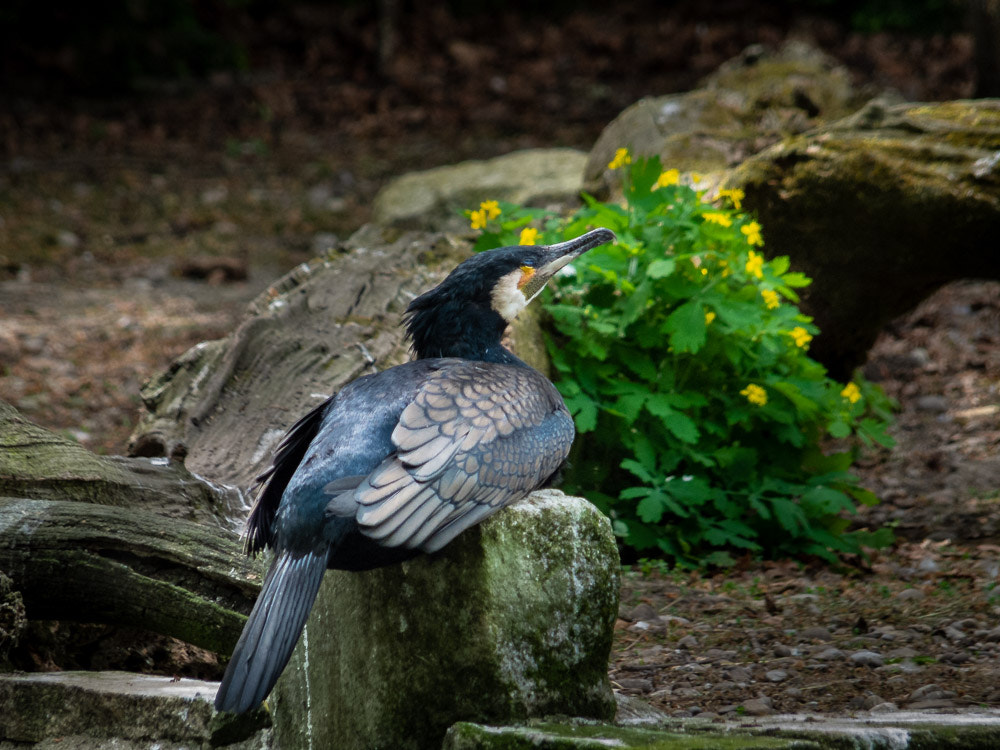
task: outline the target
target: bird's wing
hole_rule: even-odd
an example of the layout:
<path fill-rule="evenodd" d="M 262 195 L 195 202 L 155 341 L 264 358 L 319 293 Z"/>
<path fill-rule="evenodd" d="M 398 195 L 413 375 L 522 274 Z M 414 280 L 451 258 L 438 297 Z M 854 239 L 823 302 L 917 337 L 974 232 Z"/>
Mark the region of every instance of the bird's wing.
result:
<path fill-rule="evenodd" d="M 558 393 L 540 373 L 524 367 L 472 362 L 434 372 L 403 411 L 391 436 L 395 451 L 362 481 L 353 495 L 358 504 L 356 518 L 363 533 L 383 545 L 435 552 L 461 532 L 541 486 L 565 461 L 574 437 L 573 423 Z"/>
<path fill-rule="evenodd" d="M 331 397 L 297 421 L 288 431 L 276 451 L 271 467 L 255 479 L 258 490 L 256 499 L 247 521 L 245 547 L 248 554 L 254 555 L 272 543 L 272 526 L 284 491 L 303 458 L 310 444 L 317 434 L 327 408 L 333 399 Z"/>

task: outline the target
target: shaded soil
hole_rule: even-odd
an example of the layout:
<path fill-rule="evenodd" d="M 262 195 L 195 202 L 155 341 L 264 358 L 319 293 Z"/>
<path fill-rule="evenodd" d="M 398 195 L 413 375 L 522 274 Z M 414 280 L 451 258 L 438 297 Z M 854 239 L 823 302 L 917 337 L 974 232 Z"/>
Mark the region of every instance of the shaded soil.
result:
<path fill-rule="evenodd" d="M 435 5 L 409 22 L 392 59 L 379 64 L 377 19 L 362 8 L 293 13 L 242 31 L 251 51 L 252 72 L 179 88 L 161 85 L 131 100 L 38 100 L 22 93 L 0 102 L 0 396 L 39 424 L 68 433 L 98 452 L 123 453 L 139 410 L 138 385 L 191 345 L 232 331 L 245 304 L 275 277 L 354 230 L 368 218 L 371 198 L 386 179 L 406 171 L 533 146 L 569 145 L 587 150 L 607 121 L 640 96 L 687 89 L 750 43 L 809 37 L 849 67 L 858 86 L 895 87 L 911 100 L 962 98 L 974 90 L 968 36 L 856 35 L 830 22 L 740 2 L 713 4 L 710 14 L 682 2 L 662 10 L 636 1 L 612 16 L 582 9 L 560 19 L 504 13 L 492 18 L 456 18 Z M 636 570 L 626 574 L 611 674 L 616 688 L 678 715 L 860 710 L 891 702 L 900 707 L 1000 704 L 1000 408 L 1000 285 L 972 282 L 949 286 L 888 328 L 872 351 L 865 373 L 900 401 L 895 450 L 864 454 L 858 470 L 884 503 L 859 513 L 859 525 L 894 524 L 901 544 L 838 571 L 796 563 L 749 563 L 720 576 Z M 43 624 L 34 625 L 35 652 L 22 655 L 28 667 L 114 666 L 210 676 L 219 669 L 214 657 L 174 644 Z"/>

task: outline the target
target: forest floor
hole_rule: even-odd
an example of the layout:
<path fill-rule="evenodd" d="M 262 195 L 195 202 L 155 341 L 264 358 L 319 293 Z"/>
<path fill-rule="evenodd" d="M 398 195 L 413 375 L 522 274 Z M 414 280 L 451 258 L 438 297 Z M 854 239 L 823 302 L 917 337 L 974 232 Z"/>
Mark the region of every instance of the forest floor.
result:
<path fill-rule="evenodd" d="M 661 11 L 652 3 L 633 2 L 611 18 L 584 9 L 557 20 L 535 17 L 454 18 L 438 6 L 414 20 L 394 59 L 378 68 L 375 20 L 353 5 L 336 18 L 291 12 L 248 40 L 255 73 L 111 100 L 17 98 L 0 109 L 0 396 L 38 424 L 66 433 L 97 452 L 123 453 L 141 407 L 138 387 L 191 345 L 232 331 L 247 302 L 281 274 L 365 223 L 373 195 L 386 180 L 407 171 L 538 146 L 590 147 L 604 125 L 638 97 L 687 89 L 750 43 L 809 38 L 848 67 L 859 87 L 894 87 L 910 100 L 959 99 L 972 93 L 971 43 L 966 35 L 858 35 L 826 20 L 777 14 L 755 3 L 719 3 L 710 16 L 683 2 Z M 893 449 L 866 454 L 857 470 L 883 503 L 859 512 L 859 525 L 893 524 L 898 544 L 835 569 L 806 562 L 741 562 L 735 571 L 686 573 L 636 567 L 625 574 L 611 673 L 615 688 L 678 715 L 756 715 L 782 711 L 847 712 L 874 708 L 1000 706 L 1000 283 L 969 281 L 947 287 L 886 328 L 869 357 L 865 372 L 900 402 Z M 214 657 L 161 646 L 157 655 L 120 653 L 112 663 L 217 675 Z M 37 668 L 107 666 L 114 636 L 95 628 L 87 657 L 70 664 L 36 653 Z"/>

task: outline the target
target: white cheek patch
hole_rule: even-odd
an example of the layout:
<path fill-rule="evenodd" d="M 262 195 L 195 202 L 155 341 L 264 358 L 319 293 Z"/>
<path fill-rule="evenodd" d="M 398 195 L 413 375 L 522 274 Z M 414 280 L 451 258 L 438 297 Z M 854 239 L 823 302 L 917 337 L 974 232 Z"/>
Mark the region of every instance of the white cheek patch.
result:
<path fill-rule="evenodd" d="M 492 291 L 491 302 L 493 309 L 508 323 L 514 320 L 519 313 L 524 309 L 528 302 L 518 285 L 522 275 L 521 270 L 515 270 L 501 278 Z"/>

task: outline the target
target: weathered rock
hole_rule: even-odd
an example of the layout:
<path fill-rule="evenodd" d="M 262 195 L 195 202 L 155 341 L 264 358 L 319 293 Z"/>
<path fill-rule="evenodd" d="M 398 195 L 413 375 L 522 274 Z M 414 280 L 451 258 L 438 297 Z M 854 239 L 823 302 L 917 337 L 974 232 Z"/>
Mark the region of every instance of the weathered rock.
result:
<path fill-rule="evenodd" d="M 1000 712 L 987 710 L 971 714 L 952 714 L 893 710 L 890 704 L 880 704 L 863 718 L 835 718 L 815 715 L 759 716 L 750 721 L 709 721 L 704 713 L 693 719 L 665 719 L 658 728 L 618 727 L 609 725 L 544 723 L 525 727 L 500 727 L 461 723 L 449 729 L 443 750 L 568 750 L 597 750 L 610 747 L 672 750 L 793 748 L 797 750 L 838 750 L 842 748 L 933 748 L 943 750 L 950 748 L 994 748 L 1000 743 Z"/>
<path fill-rule="evenodd" d="M 304 747 L 308 737 L 315 747 L 359 748 L 438 748 L 448 726 L 461 719 L 504 723 L 553 714 L 610 718 L 616 710 L 607 675 L 607 662 L 618 605 L 618 556 L 608 519 L 585 501 L 546 489 L 466 532 L 440 554 L 365 573 L 328 572 L 300 643 L 273 696 L 276 739 L 280 747 Z"/>
<path fill-rule="evenodd" d="M 142 628 L 222 653 L 230 652 L 242 629 L 249 606 L 260 585 L 261 570 L 241 553 L 236 533 L 180 519 L 166 519 L 143 509 L 109 507 L 92 503 L 0 497 L 0 569 L 10 577 L 13 588 L 21 594 L 27 618 L 110 624 L 127 628 Z"/>
<path fill-rule="evenodd" d="M 380 224 L 419 229 L 440 229 L 459 230 L 468 228 L 468 220 L 460 215 L 460 211 L 478 208 L 479 202 L 487 200 L 502 200 L 524 205 L 576 202 L 582 186 L 582 177 L 587 155 L 574 149 L 557 148 L 523 150 L 485 161 L 471 161 L 403 175 L 387 184 L 376 196 L 373 207 L 373 221 Z"/>
<path fill-rule="evenodd" d="M 812 342 L 811 353 L 840 377 L 859 364 L 886 322 L 909 310 L 939 286 L 962 278 L 1000 278 L 1000 266 L 992 239 L 1000 235 L 1000 99 L 886 106 L 875 103 L 832 125 L 791 138 L 747 160 L 726 179 L 727 186 L 744 189 L 746 207 L 757 213 L 764 230 L 767 255 L 790 255 L 792 266 L 815 279 L 803 298 L 803 306 L 815 319 L 823 334 Z"/>
<path fill-rule="evenodd" d="M 776 53 L 756 44 L 706 78 L 695 91 L 643 99 L 625 110 L 605 128 L 590 153 L 584 175 L 585 190 L 604 198 L 619 191 L 618 174 L 606 168 L 617 148 L 628 147 L 635 154 L 660 156 L 663 165 L 684 171 L 719 172 L 789 135 L 800 133 L 822 121 L 840 118 L 857 109 L 864 100 L 852 90 L 848 71 L 816 48 L 793 41 Z"/>
<path fill-rule="evenodd" d="M 75 750 L 103 750 L 111 747 L 121 750 L 147 750 L 152 747 L 168 750 L 197 747 L 226 747 L 232 750 L 247 750 L 270 747 L 267 712 L 259 711 L 243 717 L 216 714 L 211 703 L 217 684 L 195 680 L 115 672 L 62 672 L 24 675 L 0 675 L 0 748 L 10 742 L 19 747 L 37 743 L 53 747 L 69 747 Z"/>
<path fill-rule="evenodd" d="M 400 318 L 410 300 L 433 286 L 472 251 L 470 245 L 448 235 L 411 232 L 369 226 L 360 230 L 334 253 L 293 270 L 250 305 L 244 322 L 228 338 L 196 345 L 143 387 L 142 396 L 149 411 L 130 439 L 132 453 L 151 456 L 186 455 L 185 464 L 191 471 L 216 482 L 245 487 L 270 464 L 272 450 L 297 419 L 354 378 L 410 359 Z M 511 329 L 512 346 L 521 358 L 541 370 L 547 369 L 546 354 L 538 333 L 537 308 L 528 307 Z"/>
<path fill-rule="evenodd" d="M 127 508 L 143 508 L 164 517 L 184 519 L 214 526 L 230 526 L 227 516 L 238 513 L 246 504 L 237 490 L 212 484 L 188 472 L 180 461 L 100 456 L 89 451 L 76 442 L 45 429 L 27 420 L 8 404 L 0 402 L 0 496 L 46 500 L 75 501 Z"/>

